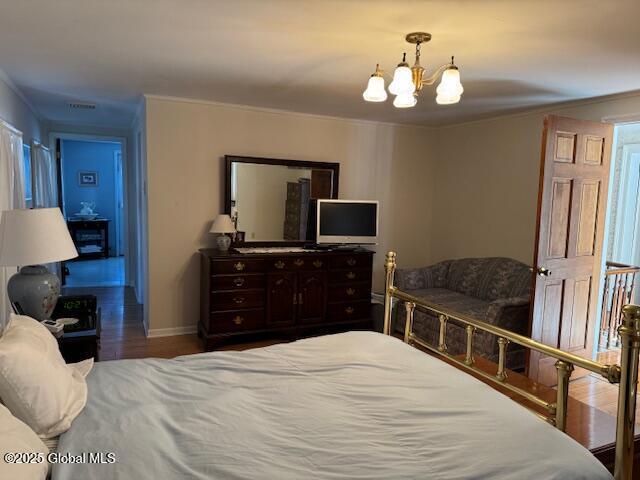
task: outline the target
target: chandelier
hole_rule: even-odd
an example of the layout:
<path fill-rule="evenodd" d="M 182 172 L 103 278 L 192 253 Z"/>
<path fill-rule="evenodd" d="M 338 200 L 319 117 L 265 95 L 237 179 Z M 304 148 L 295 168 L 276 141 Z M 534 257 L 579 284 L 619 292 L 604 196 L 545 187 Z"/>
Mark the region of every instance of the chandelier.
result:
<path fill-rule="evenodd" d="M 436 90 L 436 102 L 441 105 L 454 104 L 459 102 L 463 91 L 458 68 L 454 63 L 454 56 L 451 57 L 451 62 L 441 66 L 430 76 L 424 77 L 425 70 L 420 64 L 420 52 L 421 44 L 431 40 L 431 34 L 423 32 L 413 32 L 405 36 L 406 41 L 416 45 L 415 60 L 414 64 L 411 68 L 406 61 L 406 53 L 403 54 L 402 60 L 395 69 L 392 82 L 388 86 L 389 93 L 396 95 L 392 105 L 398 108 L 409 108 L 415 106 L 420 92 L 425 85 L 433 85 L 441 75 L 441 80 Z M 387 98 L 387 93 L 385 89 L 384 71 L 376 64 L 376 69 L 369 79 L 367 87 L 363 94 L 364 100 L 371 102 L 384 102 Z"/>

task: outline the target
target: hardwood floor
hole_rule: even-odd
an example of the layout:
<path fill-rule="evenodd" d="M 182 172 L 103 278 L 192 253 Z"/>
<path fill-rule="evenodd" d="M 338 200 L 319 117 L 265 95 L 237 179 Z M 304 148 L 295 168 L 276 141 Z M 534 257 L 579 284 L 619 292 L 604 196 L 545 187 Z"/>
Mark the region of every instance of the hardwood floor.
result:
<path fill-rule="evenodd" d="M 142 306 L 137 303 L 131 287 L 65 287 L 65 293 L 76 293 L 80 294 L 91 293 L 97 295 L 102 314 L 102 326 L 100 360 L 111 360 L 153 357 L 166 358 L 202 352 L 202 345 L 196 334 L 167 337 L 147 338 L 144 331 Z M 570 395 L 577 400 L 612 415 L 616 415 L 618 387 L 594 375 L 590 375 L 570 382 Z M 234 344 L 221 347 L 220 350 L 242 350 L 261 347 L 286 341 L 275 339 L 257 342 Z M 617 362 L 619 353 L 615 350 L 599 355 L 598 360 L 607 363 Z M 638 408 L 638 418 L 640 418 L 640 408 Z"/>
<path fill-rule="evenodd" d="M 603 378 L 593 374 L 570 382 L 569 394 L 584 403 L 615 416 L 617 411 L 618 391 L 618 385 L 610 383 Z M 596 358 L 600 362 L 608 364 L 618 363 L 620 358 L 620 350 L 609 350 L 611 351 L 599 353 Z M 640 401 L 636 408 L 636 418 L 640 420 Z"/>

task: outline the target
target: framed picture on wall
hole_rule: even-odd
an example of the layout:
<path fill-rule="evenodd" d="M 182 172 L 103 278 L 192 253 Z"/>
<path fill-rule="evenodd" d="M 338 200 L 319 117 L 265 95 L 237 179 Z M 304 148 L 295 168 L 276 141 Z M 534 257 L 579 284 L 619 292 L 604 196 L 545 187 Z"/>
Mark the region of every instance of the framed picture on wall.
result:
<path fill-rule="evenodd" d="M 90 187 L 98 187 L 98 172 L 94 171 L 78 171 L 78 182 L 79 186 Z"/>

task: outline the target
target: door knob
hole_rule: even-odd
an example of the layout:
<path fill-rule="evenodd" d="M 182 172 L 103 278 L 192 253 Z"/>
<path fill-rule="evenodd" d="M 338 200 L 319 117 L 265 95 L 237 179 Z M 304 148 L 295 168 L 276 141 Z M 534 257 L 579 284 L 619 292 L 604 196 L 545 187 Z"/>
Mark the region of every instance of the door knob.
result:
<path fill-rule="evenodd" d="M 551 275 L 551 271 L 548 269 L 544 267 L 537 267 L 535 270 L 536 274 L 541 277 L 547 277 Z M 532 271 L 534 270 L 532 269 L 531 269 Z"/>

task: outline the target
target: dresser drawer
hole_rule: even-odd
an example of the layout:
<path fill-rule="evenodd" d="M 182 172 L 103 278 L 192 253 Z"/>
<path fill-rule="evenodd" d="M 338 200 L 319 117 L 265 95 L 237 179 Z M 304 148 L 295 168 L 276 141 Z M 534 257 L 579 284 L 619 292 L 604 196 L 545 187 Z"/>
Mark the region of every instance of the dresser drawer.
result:
<path fill-rule="evenodd" d="M 369 282 L 371 278 L 371 269 L 350 269 L 348 270 L 331 270 L 329 273 L 329 281 L 332 283 L 346 283 Z"/>
<path fill-rule="evenodd" d="M 331 258 L 331 269 L 342 269 L 365 268 L 371 268 L 372 262 L 372 256 L 368 254 L 356 253 L 352 254 L 336 255 Z"/>
<path fill-rule="evenodd" d="M 329 308 L 328 321 L 333 322 L 351 319 L 362 319 L 370 317 L 370 303 L 369 299 L 364 301 L 345 302 L 335 303 L 330 303 Z"/>
<path fill-rule="evenodd" d="M 239 258 L 241 259 L 227 260 L 211 260 L 211 274 L 246 273 L 264 272 L 265 267 L 265 260 L 261 259 L 253 259 Z"/>
<path fill-rule="evenodd" d="M 370 298 L 371 290 L 369 282 L 365 283 L 338 285 L 333 285 L 329 287 L 329 302 L 335 302 L 357 300 L 365 300 Z"/>
<path fill-rule="evenodd" d="M 254 309 L 252 310 L 246 310 L 215 313 L 210 316 L 209 325 L 209 332 L 222 333 L 230 333 L 263 329 L 265 326 L 264 309 Z"/>
<path fill-rule="evenodd" d="M 239 290 L 236 292 L 215 292 L 211 294 L 211 307 L 212 311 L 234 310 L 263 307 L 264 303 L 264 290 Z"/>
<path fill-rule="evenodd" d="M 211 288 L 213 291 L 228 290 L 251 289 L 262 289 L 265 285 L 265 274 L 253 274 L 243 275 L 237 274 L 239 275 L 212 275 L 211 280 Z"/>
<path fill-rule="evenodd" d="M 327 260 L 320 257 L 308 256 L 302 256 L 298 257 L 287 257 L 275 258 L 269 261 L 268 265 L 270 271 L 279 271 L 306 270 L 304 271 L 313 270 L 320 270 L 325 269 L 327 265 Z"/>

